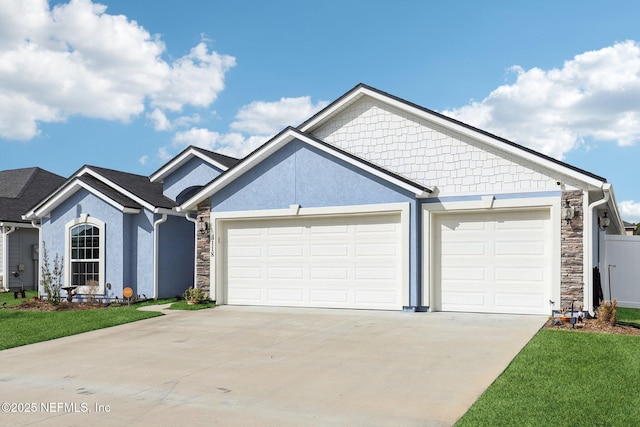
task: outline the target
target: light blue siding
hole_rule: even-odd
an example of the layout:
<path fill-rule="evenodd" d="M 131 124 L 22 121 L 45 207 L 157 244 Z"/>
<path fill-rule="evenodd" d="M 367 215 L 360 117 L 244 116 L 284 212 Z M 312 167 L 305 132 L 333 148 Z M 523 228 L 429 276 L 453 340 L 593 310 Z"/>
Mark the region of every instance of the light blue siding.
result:
<path fill-rule="evenodd" d="M 53 211 L 49 218 L 43 218 L 42 227 L 42 238 L 48 252 L 51 265 L 56 254 L 67 261 L 69 254 L 65 253 L 65 225 L 83 214 L 87 214 L 91 217 L 101 220 L 105 223 L 105 283 L 111 283 L 111 289 L 105 289 L 105 297 L 112 298 L 116 296 L 122 297 L 123 277 L 125 268 L 123 257 L 123 216 L 120 211 L 87 191 L 82 189 L 71 196 Z"/>
<path fill-rule="evenodd" d="M 194 235 L 195 225 L 182 217 L 169 216 L 166 222 L 160 225 L 159 232 L 160 247 L 159 262 L 159 291 L 158 298 L 167 298 L 182 295 L 185 290 L 194 283 L 194 248 L 195 242 Z"/>
<path fill-rule="evenodd" d="M 164 195 L 175 201 L 183 191 L 192 187 L 202 186 L 208 183 L 223 172 L 222 171 L 201 159 L 196 156 L 188 161 L 177 170 L 163 179 L 163 191 Z"/>

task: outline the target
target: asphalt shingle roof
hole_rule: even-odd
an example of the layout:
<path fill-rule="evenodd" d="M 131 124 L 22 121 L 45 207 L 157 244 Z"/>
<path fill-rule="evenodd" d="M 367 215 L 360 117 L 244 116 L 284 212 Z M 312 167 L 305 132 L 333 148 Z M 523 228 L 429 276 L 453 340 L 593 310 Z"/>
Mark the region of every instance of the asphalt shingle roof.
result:
<path fill-rule="evenodd" d="M 29 222 L 22 219 L 22 215 L 46 197 L 65 182 L 65 178 L 37 167 L 0 171 L 0 221 L 15 222 Z"/>
<path fill-rule="evenodd" d="M 86 166 L 86 168 L 93 170 L 116 185 L 128 191 L 154 207 L 171 209 L 177 206 L 175 202 L 163 194 L 163 184 L 151 182 L 147 176 L 138 175 L 94 166 Z M 117 201 L 116 197 L 125 197 L 123 205 L 129 207 L 135 207 L 137 206 L 130 206 L 131 201 L 139 207 L 139 205 L 128 197 L 94 178 L 93 180 L 86 180 L 87 183 L 97 190 Z"/>

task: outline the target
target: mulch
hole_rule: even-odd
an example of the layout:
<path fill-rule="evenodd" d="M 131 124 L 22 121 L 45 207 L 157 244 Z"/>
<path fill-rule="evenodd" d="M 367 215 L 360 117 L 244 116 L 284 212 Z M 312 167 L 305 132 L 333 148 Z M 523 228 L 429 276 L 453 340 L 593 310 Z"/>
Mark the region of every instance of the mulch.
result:
<path fill-rule="evenodd" d="M 82 302 L 83 303 L 74 302 L 70 303 L 66 301 L 63 301 L 57 304 L 53 304 L 45 300 L 37 299 L 33 299 L 22 302 L 21 304 L 5 308 L 8 310 L 37 311 L 66 311 L 89 310 L 93 309 L 104 308 L 104 305 L 100 303 L 96 303 Z"/>
<path fill-rule="evenodd" d="M 625 324 L 617 323 L 613 325 L 606 323 L 599 322 L 595 319 L 589 318 L 591 319 L 584 319 L 575 325 L 574 329 L 571 324 L 562 323 L 561 325 L 554 325 L 553 319 L 551 319 L 545 324 L 545 328 L 566 330 L 580 332 L 592 332 L 625 335 L 640 335 L 640 325 L 634 326 Z"/>

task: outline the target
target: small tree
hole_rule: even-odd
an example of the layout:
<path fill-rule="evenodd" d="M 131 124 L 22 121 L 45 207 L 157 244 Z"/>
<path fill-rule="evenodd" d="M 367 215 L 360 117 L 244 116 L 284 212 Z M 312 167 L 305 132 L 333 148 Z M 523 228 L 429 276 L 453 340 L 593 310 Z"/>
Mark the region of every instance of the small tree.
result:
<path fill-rule="evenodd" d="M 56 253 L 53 262 L 53 270 L 51 267 L 48 251 L 43 241 L 43 256 L 41 272 L 41 284 L 46 294 L 49 301 L 54 304 L 58 304 L 60 301 L 60 292 L 62 285 L 63 263 L 63 257 L 61 257 Z"/>

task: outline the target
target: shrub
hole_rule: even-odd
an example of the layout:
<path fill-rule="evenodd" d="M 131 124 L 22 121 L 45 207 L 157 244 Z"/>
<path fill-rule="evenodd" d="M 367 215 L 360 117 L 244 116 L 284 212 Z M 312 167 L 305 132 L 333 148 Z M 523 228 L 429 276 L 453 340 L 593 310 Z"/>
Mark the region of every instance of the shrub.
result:
<path fill-rule="evenodd" d="M 51 268 L 48 251 L 43 241 L 43 264 L 41 270 L 41 280 L 40 282 L 47 296 L 48 301 L 54 304 L 58 304 L 60 301 L 60 291 L 62 286 L 63 258 L 56 253 L 53 263 L 53 269 Z"/>
<path fill-rule="evenodd" d="M 192 304 L 198 304 L 204 302 L 208 298 L 208 294 L 202 291 L 202 289 L 190 286 L 184 293 L 183 295 L 185 299 L 188 302 Z"/>
<path fill-rule="evenodd" d="M 608 324 L 612 326 L 616 324 L 617 318 L 616 312 L 617 300 L 615 299 L 611 302 L 607 301 L 603 301 L 601 305 L 596 309 L 596 322 L 601 325 L 606 325 Z"/>

